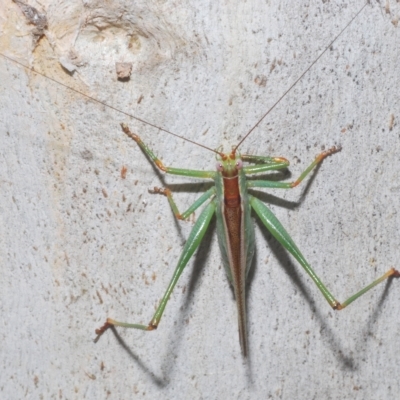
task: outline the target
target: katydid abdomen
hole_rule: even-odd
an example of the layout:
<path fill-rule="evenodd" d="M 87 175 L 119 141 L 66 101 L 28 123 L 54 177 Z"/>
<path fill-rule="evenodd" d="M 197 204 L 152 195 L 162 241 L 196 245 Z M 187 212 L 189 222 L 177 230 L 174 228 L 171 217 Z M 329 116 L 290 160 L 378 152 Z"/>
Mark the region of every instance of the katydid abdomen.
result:
<path fill-rule="evenodd" d="M 237 159 L 230 160 L 229 167 L 227 162 L 220 162 L 217 167 L 218 173 L 215 180 L 217 192 L 217 203 L 216 214 L 217 220 L 218 240 L 224 267 L 228 277 L 233 287 L 237 306 L 239 333 L 241 348 L 244 356 L 247 356 L 246 297 L 246 277 L 251 265 L 254 253 L 254 226 L 251 222 L 250 207 L 248 200 L 246 178 L 242 170 L 242 161 L 240 157 L 235 158 Z"/>

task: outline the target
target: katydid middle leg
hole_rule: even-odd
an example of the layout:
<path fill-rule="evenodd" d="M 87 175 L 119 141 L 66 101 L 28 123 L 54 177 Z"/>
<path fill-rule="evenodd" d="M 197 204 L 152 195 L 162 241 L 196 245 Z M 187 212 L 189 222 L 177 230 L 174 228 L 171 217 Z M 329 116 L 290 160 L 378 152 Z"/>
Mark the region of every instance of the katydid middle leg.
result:
<path fill-rule="evenodd" d="M 180 212 L 173 198 L 171 190 L 166 188 L 160 188 L 156 187 L 150 192 L 152 193 L 161 194 L 167 197 L 172 210 L 176 218 L 180 220 L 185 220 L 197 209 L 206 201 L 214 195 L 216 194 L 216 189 L 214 185 L 213 187 L 208 190 L 199 197 L 185 212 L 181 213 Z"/>
<path fill-rule="evenodd" d="M 257 198 L 250 196 L 249 200 L 252 207 L 260 218 L 263 224 L 283 247 L 291 253 L 309 275 L 330 305 L 333 309 L 340 310 L 344 308 L 358 298 L 381 282 L 390 277 L 400 277 L 400 272 L 392 268 L 383 275 L 352 296 L 342 303 L 338 302 L 322 282 L 311 267 L 296 245 L 293 240 L 279 221 L 269 208 Z"/>

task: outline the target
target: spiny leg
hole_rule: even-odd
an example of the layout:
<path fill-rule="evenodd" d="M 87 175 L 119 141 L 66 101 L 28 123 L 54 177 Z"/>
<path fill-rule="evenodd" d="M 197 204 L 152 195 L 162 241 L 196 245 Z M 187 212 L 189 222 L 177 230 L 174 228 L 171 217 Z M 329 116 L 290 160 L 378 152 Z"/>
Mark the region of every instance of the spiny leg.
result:
<path fill-rule="evenodd" d="M 324 151 L 317 155 L 313 162 L 302 172 L 298 179 L 292 182 L 280 182 L 264 180 L 251 180 L 247 182 L 248 188 L 279 188 L 288 189 L 293 188 L 300 184 L 304 179 L 324 158 L 341 150 L 341 147 L 333 147 Z M 247 167 L 244 169 L 247 174 Z M 261 172 L 260 170 L 256 172 Z"/>
<path fill-rule="evenodd" d="M 126 124 L 120 124 L 125 134 L 131 138 L 139 145 L 142 150 L 161 171 L 171 174 L 202 178 L 214 178 L 215 174 L 215 171 L 204 171 L 174 168 L 165 166 L 162 162 L 153 152 L 141 139 L 139 136 L 131 132 L 129 128 Z M 215 189 L 214 187 L 207 191 L 187 210 L 183 213 L 180 213 L 170 190 L 166 188 L 164 189 L 155 187 L 152 193 L 162 194 L 166 196 L 177 219 L 185 220 L 199 207 L 207 200 L 215 194 Z"/>
<path fill-rule="evenodd" d="M 389 277 L 400 277 L 400 272 L 392 268 L 379 278 L 352 296 L 342 303 L 338 302 L 335 298 L 325 286 L 316 274 L 304 257 L 288 233 L 276 217 L 268 207 L 255 197 L 249 196 L 250 203 L 264 225 L 281 245 L 292 254 L 309 275 L 330 305 L 334 310 L 341 310 L 368 291 Z"/>
<path fill-rule="evenodd" d="M 157 329 L 158 326 L 170 296 L 184 269 L 193 254 L 199 246 L 204 235 L 208 227 L 216 208 L 216 203 L 214 199 L 205 207 L 195 224 L 186 243 L 167 289 L 152 319 L 148 325 L 136 324 L 121 322 L 108 318 L 105 324 L 100 328 L 96 330 L 97 337 L 95 341 L 109 328 L 112 326 L 119 326 L 127 328 L 132 328 L 141 330 L 150 331 Z"/>
<path fill-rule="evenodd" d="M 160 170 L 169 174 L 179 175 L 184 176 L 202 178 L 206 179 L 209 178 L 214 179 L 216 172 L 214 171 L 204 171 L 198 170 L 184 169 L 169 167 L 165 166 L 162 162 L 153 152 L 141 139 L 139 136 L 131 132 L 129 128 L 126 124 L 121 123 L 121 127 L 125 134 L 135 141 L 140 147 L 144 153 L 148 156 Z"/>
<path fill-rule="evenodd" d="M 216 188 L 214 186 L 208 190 L 204 193 L 184 212 L 180 213 L 178 208 L 173 198 L 171 190 L 167 188 L 162 188 L 154 187 L 151 193 L 161 194 L 167 197 L 172 210 L 176 218 L 180 220 L 185 220 L 197 209 L 206 201 L 213 196 L 216 192 Z"/>
<path fill-rule="evenodd" d="M 242 155 L 241 157 L 244 162 L 248 162 L 258 164 L 256 165 L 248 165 L 243 167 L 243 170 L 246 175 L 278 170 L 287 168 L 291 164 L 286 158 L 280 157 L 274 157 L 251 155 Z"/>

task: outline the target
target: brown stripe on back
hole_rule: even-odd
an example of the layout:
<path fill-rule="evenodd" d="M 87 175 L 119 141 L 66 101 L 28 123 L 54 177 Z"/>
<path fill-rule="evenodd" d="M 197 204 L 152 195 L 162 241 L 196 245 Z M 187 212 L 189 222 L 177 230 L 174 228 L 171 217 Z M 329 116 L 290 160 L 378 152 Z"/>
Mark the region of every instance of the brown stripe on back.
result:
<path fill-rule="evenodd" d="M 224 216 L 226 229 L 228 256 L 234 288 L 237 305 L 239 324 L 239 329 L 240 339 L 243 355 L 246 356 L 247 352 L 246 329 L 245 291 L 245 272 L 246 266 L 244 262 L 245 258 L 243 253 L 244 249 L 242 236 L 244 231 L 242 226 L 243 222 L 241 204 L 241 200 L 238 183 L 239 183 L 238 177 L 228 179 L 224 178 Z"/>

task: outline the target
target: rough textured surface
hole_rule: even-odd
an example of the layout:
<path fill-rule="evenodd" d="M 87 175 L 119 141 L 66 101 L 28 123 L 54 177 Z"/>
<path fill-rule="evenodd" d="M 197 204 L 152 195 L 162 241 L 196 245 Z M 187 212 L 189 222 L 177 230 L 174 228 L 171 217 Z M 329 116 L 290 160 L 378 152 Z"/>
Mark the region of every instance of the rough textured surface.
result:
<path fill-rule="evenodd" d="M 176 223 L 165 198 L 147 193 L 150 187 L 167 185 L 176 192 L 176 201 L 184 210 L 205 187 L 180 178 L 162 176 L 153 169 L 135 144 L 121 132 L 119 122 L 127 122 L 168 165 L 214 169 L 214 155 L 99 105 L 0 57 L 0 230 L 0 314 L 0 391 L 2 398 L 117 399 L 131 398 L 334 399 L 395 399 L 400 391 L 400 281 L 380 286 L 340 313 L 333 312 L 299 266 L 258 225 L 256 260 L 248 295 L 250 360 L 245 366 L 240 354 L 233 294 L 223 273 L 214 228 L 174 291 L 158 331 L 150 333 L 117 329 L 118 337 L 110 330 L 94 345 L 94 331 L 108 316 L 130 322 L 148 323 L 167 285 L 192 223 Z M 45 1 L 29 3 L 47 16 L 48 31 L 36 44 L 32 39 L 33 29 L 17 5 L 7 0 L 0 3 L 0 51 L 79 90 L 148 121 L 213 148 L 235 144 L 313 60 L 360 7 L 361 1 L 307 2 L 253 0 L 233 5 L 228 2 L 202 1 L 197 5 L 184 5 L 179 1 Z M 389 0 L 384 9 L 377 3 L 367 7 L 343 36 L 245 142 L 241 151 L 288 157 L 292 162 L 292 177 L 297 177 L 323 146 L 342 145 L 342 151 L 326 160 L 310 181 L 293 191 L 276 191 L 261 195 L 271 206 L 316 271 L 340 301 L 399 263 L 400 146 L 399 141 L 399 3 Z M 115 73 L 116 62 L 132 62 L 133 70 L 129 82 L 119 82 Z"/>

